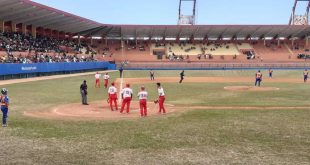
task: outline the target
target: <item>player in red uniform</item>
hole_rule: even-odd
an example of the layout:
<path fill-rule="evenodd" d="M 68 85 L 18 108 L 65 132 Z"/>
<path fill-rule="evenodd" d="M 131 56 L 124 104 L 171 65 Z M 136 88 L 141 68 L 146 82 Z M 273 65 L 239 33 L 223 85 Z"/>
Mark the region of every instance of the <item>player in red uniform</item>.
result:
<path fill-rule="evenodd" d="M 113 83 L 115 82 L 111 83 L 111 85 L 108 90 L 109 102 L 111 110 L 112 111 L 114 111 L 113 106 L 113 102 L 114 104 L 116 112 L 118 110 L 117 99 L 117 88 L 115 87 L 115 83 Z"/>
<path fill-rule="evenodd" d="M 158 97 L 159 106 L 159 110 L 158 114 L 159 113 L 163 112 L 163 114 L 166 114 L 166 110 L 164 106 L 165 99 L 165 95 L 164 90 L 161 86 L 161 83 L 157 83 L 158 92 L 159 98 Z"/>
<path fill-rule="evenodd" d="M 103 77 L 104 79 L 104 87 L 107 88 L 110 76 L 109 76 L 107 72 Z"/>
<path fill-rule="evenodd" d="M 148 93 L 149 92 L 145 91 L 145 86 L 144 88 L 142 85 L 141 90 L 138 94 L 139 101 L 140 107 L 140 111 L 141 117 L 146 117 L 147 115 L 147 101 Z"/>
<path fill-rule="evenodd" d="M 131 89 L 129 84 L 126 84 L 126 86 L 123 90 L 122 88 L 121 95 L 123 102 L 122 100 L 122 105 L 120 113 L 123 113 L 125 106 L 126 104 L 127 106 L 126 112 L 129 113 L 130 109 L 130 104 L 132 99 L 133 93 L 132 89 Z"/>

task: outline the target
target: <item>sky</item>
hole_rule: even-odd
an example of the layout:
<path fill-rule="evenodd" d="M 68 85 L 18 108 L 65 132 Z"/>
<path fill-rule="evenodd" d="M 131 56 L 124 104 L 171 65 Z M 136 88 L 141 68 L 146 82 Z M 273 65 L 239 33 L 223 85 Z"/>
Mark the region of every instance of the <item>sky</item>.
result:
<path fill-rule="evenodd" d="M 135 24 L 158 25 L 172 25 L 177 24 L 179 0 L 32 0 L 34 1 L 52 7 L 86 18 L 105 24 Z M 209 25 L 257 24 L 288 24 L 294 0 L 197 0 L 197 19 L 196 24 Z M 304 14 L 306 9 L 306 2 L 302 2 L 297 7 L 297 14 Z M 192 3 L 186 2 L 183 7 L 184 14 L 190 14 Z"/>

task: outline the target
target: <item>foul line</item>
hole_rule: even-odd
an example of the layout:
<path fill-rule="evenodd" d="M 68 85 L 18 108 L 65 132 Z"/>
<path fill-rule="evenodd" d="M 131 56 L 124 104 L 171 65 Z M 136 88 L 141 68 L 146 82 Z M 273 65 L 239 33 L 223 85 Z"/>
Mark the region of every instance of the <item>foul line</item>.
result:
<path fill-rule="evenodd" d="M 124 79 L 123 78 L 124 73 L 123 71 L 121 78 L 120 85 L 119 94 L 118 101 L 120 105 L 122 101 L 121 95 L 121 91 L 123 88 L 123 83 Z"/>

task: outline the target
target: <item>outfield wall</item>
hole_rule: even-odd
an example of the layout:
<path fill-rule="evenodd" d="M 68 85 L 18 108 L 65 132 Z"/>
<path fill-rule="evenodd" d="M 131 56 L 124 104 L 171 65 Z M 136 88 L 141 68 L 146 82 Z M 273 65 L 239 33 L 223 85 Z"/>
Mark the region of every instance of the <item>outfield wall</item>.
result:
<path fill-rule="evenodd" d="M 116 65 L 108 62 L 81 62 L 77 63 L 44 63 L 22 64 L 0 64 L 0 73 L 1 79 L 18 78 L 23 78 L 39 76 L 43 75 L 47 75 L 64 74 L 82 72 L 100 70 L 114 70 L 116 69 Z"/>
<path fill-rule="evenodd" d="M 219 70 L 240 69 L 270 69 L 268 68 L 277 69 L 309 69 L 310 67 L 310 63 L 305 62 L 301 62 L 299 63 L 130 63 L 126 65 L 125 64 L 125 69 L 130 70 L 147 70 L 151 69 L 158 70 L 178 70 L 182 69 L 187 70 Z M 120 67 L 120 64 L 116 65 Z"/>

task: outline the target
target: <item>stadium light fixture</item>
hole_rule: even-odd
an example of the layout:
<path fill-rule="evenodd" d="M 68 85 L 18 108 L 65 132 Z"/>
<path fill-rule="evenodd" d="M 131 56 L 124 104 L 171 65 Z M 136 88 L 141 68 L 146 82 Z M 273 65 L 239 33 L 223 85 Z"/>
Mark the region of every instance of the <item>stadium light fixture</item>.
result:
<path fill-rule="evenodd" d="M 195 25 L 196 21 L 196 0 L 180 0 L 179 3 L 179 4 L 178 25 Z M 182 9 L 183 5 L 186 5 L 182 2 L 192 2 L 193 8 L 192 13 L 191 15 L 187 15 L 183 14 L 183 10 Z"/>
<path fill-rule="evenodd" d="M 309 25 L 309 14 L 310 4 L 310 0 L 295 0 L 292 10 L 291 16 L 289 21 L 289 25 Z M 303 15 L 297 15 L 296 12 L 296 8 L 299 2 L 308 2 L 307 5 L 306 9 L 306 13 Z"/>

